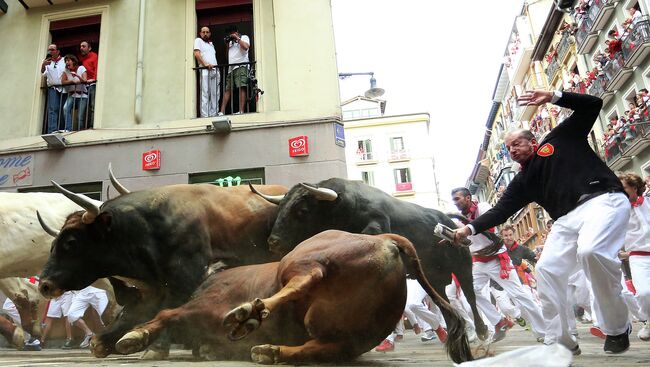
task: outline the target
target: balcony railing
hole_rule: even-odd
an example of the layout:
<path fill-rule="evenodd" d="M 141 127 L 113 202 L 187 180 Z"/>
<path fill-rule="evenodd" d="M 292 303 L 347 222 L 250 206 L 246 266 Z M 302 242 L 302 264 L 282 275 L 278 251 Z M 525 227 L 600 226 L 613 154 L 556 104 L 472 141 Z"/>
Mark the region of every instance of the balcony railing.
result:
<path fill-rule="evenodd" d="M 603 68 L 603 71 L 605 75 L 610 81 L 614 79 L 617 75 L 623 68 L 625 63 L 625 59 L 622 52 L 617 52 L 612 59 L 607 62 Z"/>
<path fill-rule="evenodd" d="M 645 139 L 650 132 L 650 127 L 647 125 L 650 124 L 650 119 L 646 117 L 646 118 L 636 121 L 632 124 L 624 126 L 620 131 L 618 131 L 615 137 L 611 138 L 603 144 L 606 162 L 609 165 L 622 156 L 630 155 L 630 151 L 640 140 Z"/>
<path fill-rule="evenodd" d="M 580 49 L 582 45 L 591 31 L 591 28 L 593 24 L 593 20 L 589 16 L 585 16 L 580 23 L 577 30 L 575 35 L 577 48 Z M 590 10 L 591 12 L 591 7 Z"/>
<path fill-rule="evenodd" d="M 371 152 L 358 151 L 357 154 L 357 160 L 360 161 L 373 161 L 374 159 L 373 153 Z"/>
<path fill-rule="evenodd" d="M 587 12 L 586 17 L 587 18 L 591 20 L 591 21 L 592 26 L 594 22 L 597 18 L 600 12 L 603 8 L 610 1 L 608 0 L 593 0 Z"/>
<path fill-rule="evenodd" d="M 396 183 L 395 190 L 398 192 L 411 191 L 413 190 L 412 183 L 410 182 L 405 182 L 401 183 Z"/>
<path fill-rule="evenodd" d="M 570 48 L 570 40 L 572 36 L 568 33 L 570 32 L 566 32 L 564 33 L 563 33 L 562 37 L 557 47 L 557 59 L 561 61 L 564 61 L 564 59 Z"/>
<path fill-rule="evenodd" d="M 265 93 L 257 86 L 256 71 L 256 62 L 246 62 L 248 63 L 220 64 L 209 70 L 205 67 L 195 67 L 197 82 L 197 117 L 208 117 L 215 116 L 219 113 L 232 114 L 248 113 L 257 111 L 257 102 L 259 95 Z M 224 103 L 225 96 L 228 95 L 228 100 Z"/>
<path fill-rule="evenodd" d="M 42 130 L 42 134 L 50 133 L 59 130 L 76 131 L 88 129 L 93 127 L 94 111 L 94 102 L 96 87 L 96 80 L 91 82 L 83 82 L 79 84 L 57 85 L 42 88 L 45 96 L 45 108 L 43 116 Z"/>
<path fill-rule="evenodd" d="M 546 74 L 549 82 L 550 84 L 556 73 L 559 69 L 560 68 L 560 64 L 557 57 L 554 57 L 552 61 L 549 64 L 549 65 L 546 70 Z"/>
<path fill-rule="evenodd" d="M 389 160 L 393 161 L 400 160 L 406 160 L 410 158 L 409 152 L 405 149 L 400 149 L 402 150 L 394 150 L 390 152 L 389 156 Z"/>
<path fill-rule="evenodd" d="M 594 80 L 593 80 L 591 84 L 587 90 L 587 93 L 593 96 L 599 97 L 600 98 L 604 94 L 606 85 L 609 80 L 605 74 L 601 74 Z"/>
<path fill-rule="evenodd" d="M 643 45 L 650 41 L 650 21 L 648 16 L 643 16 L 633 23 L 630 27 L 630 29 L 625 36 L 622 42 L 622 49 L 625 59 L 628 60 L 632 57 L 639 51 L 645 48 Z"/>

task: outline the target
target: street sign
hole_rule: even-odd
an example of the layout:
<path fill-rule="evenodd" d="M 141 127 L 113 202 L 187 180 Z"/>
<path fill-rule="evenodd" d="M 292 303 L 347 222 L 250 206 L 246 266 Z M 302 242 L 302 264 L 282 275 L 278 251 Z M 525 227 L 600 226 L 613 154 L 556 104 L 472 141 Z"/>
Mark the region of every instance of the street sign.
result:
<path fill-rule="evenodd" d="M 335 144 L 345 148 L 345 143 L 344 126 L 338 123 L 334 123 L 335 131 Z"/>

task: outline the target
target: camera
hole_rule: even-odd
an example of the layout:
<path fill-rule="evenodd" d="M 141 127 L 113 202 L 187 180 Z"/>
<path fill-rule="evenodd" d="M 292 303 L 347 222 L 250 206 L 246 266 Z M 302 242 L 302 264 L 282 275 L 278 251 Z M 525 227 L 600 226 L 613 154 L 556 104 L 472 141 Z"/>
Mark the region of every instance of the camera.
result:
<path fill-rule="evenodd" d="M 232 42 L 236 41 L 236 37 L 234 35 L 230 34 L 224 37 L 224 42 L 229 43 L 227 42 L 234 41 Z"/>

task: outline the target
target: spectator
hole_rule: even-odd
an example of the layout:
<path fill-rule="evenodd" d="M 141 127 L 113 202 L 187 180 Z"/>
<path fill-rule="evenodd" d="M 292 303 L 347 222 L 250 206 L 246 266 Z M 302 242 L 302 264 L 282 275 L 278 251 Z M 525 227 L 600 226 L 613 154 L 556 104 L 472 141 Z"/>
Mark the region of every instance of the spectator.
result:
<path fill-rule="evenodd" d="M 194 40 L 194 56 L 197 62 L 199 68 L 201 68 L 200 73 L 200 117 L 209 117 L 217 115 L 217 106 L 220 95 L 219 89 L 220 81 L 220 73 L 217 67 L 218 63 L 216 57 L 215 49 L 211 39 L 211 32 L 209 27 L 202 27 L 199 33 L 199 37 Z"/>
<path fill-rule="evenodd" d="M 101 317 L 108 304 L 108 299 L 105 291 L 91 286 L 89 286 L 79 291 L 74 292 L 67 316 L 70 324 L 76 326 L 84 332 L 85 336 L 79 347 L 82 348 L 87 348 L 90 344 L 90 340 L 94 334 L 92 331 L 86 324 L 82 317 L 89 306 L 92 306 L 99 316 L 100 323 L 101 321 Z"/>
<path fill-rule="evenodd" d="M 66 340 L 61 349 L 73 349 L 72 331 L 70 325 L 67 321 L 67 317 L 72 298 L 72 291 L 68 291 L 56 298 L 49 301 L 45 321 L 45 327 L 42 336 L 42 341 L 44 345 L 52 327 L 54 319 L 61 319 L 64 321 L 66 336 Z"/>
<path fill-rule="evenodd" d="M 82 41 L 80 44 L 80 50 L 79 61 L 86 69 L 87 74 L 88 104 L 88 116 L 87 125 L 83 128 L 92 128 L 94 119 L 94 102 L 96 90 L 96 84 L 98 61 L 98 56 L 92 49 L 91 44 L 87 41 Z"/>
<path fill-rule="evenodd" d="M 61 84 L 65 86 L 68 94 L 68 97 L 64 106 L 65 130 L 69 131 L 73 131 L 73 110 L 76 110 L 77 122 L 77 129 L 81 128 L 85 124 L 87 101 L 88 97 L 85 84 L 87 75 L 85 67 L 79 64 L 78 58 L 70 53 L 64 57 L 66 67 L 61 78 Z"/>
<path fill-rule="evenodd" d="M 65 104 L 67 94 L 61 86 L 61 78 L 65 68 L 65 63 L 56 44 L 50 44 L 48 47 L 47 56 L 43 61 L 41 65 L 41 73 L 45 76 L 47 85 L 47 133 L 61 129 L 60 123 L 63 110 L 62 106 Z"/>
<path fill-rule="evenodd" d="M 219 115 L 223 115 L 232 93 L 233 85 L 239 89 L 239 112 L 234 114 L 245 113 L 248 78 L 248 65 L 236 65 L 234 66 L 229 66 L 229 71 L 226 80 L 226 85 Z M 250 46 L 250 41 L 248 36 L 240 34 L 237 27 L 233 25 L 226 28 L 227 35 L 225 41 L 228 48 L 228 63 L 231 64 L 249 63 L 249 58 L 248 53 Z"/>
<path fill-rule="evenodd" d="M 646 197 L 650 196 L 650 175 L 646 175 L 644 179 L 645 185 L 646 185 L 645 190 L 643 196 L 647 196 Z"/>
<path fill-rule="evenodd" d="M 607 49 L 609 60 L 615 59 L 617 53 L 622 51 L 622 42 L 618 36 L 618 30 L 613 29 L 608 32 L 609 39 L 604 42 L 608 45 Z"/>

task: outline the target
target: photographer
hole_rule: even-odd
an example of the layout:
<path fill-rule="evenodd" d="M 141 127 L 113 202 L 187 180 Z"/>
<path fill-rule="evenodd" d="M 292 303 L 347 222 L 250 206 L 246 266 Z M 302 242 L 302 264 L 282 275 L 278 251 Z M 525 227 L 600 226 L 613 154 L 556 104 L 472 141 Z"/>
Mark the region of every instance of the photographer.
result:
<path fill-rule="evenodd" d="M 56 44 L 52 44 L 48 46 L 47 55 L 41 65 L 41 72 L 46 79 L 47 85 L 47 134 L 59 129 L 59 123 L 62 111 L 62 107 L 65 102 L 66 94 L 61 85 L 61 76 L 64 72 L 65 68 L 65 63 Z"/>
<path fill-rule="evenodd" d="M 245 111 L 248 77 L 248 65 L 238 65 L 234 66 L 229 66 L 228 74 L 226 78 L 226 82 L 224 94 L 219 115 L 223 115 L 232 93 L 233 83 L 239 90 L 239 111 L 236 115 Z M 250 41 L 248 36 L 239 34 L 237 26 L 232 25 L 226 28 L 227 36 L 223 39 L 228 48 L 228 64 L 249 63 L 248 51 L 250 47 Z"/>

